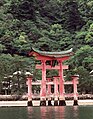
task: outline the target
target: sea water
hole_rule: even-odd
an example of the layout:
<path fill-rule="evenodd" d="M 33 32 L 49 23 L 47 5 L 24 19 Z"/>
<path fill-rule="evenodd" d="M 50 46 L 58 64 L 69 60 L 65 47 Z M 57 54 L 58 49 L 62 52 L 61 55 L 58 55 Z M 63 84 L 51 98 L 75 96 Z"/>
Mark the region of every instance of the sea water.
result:
<path fill-rule="evenodd" d="M 51 107 L 46 106 L 48 107 L 0 107 L 0 119 L 93 119 L 93 106 L 49 106 Z"/>

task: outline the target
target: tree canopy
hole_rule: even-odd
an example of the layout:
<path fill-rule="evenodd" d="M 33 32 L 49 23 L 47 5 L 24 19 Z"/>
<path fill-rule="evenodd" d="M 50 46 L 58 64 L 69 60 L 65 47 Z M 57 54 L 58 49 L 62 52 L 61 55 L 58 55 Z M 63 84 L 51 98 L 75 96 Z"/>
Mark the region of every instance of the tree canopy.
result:
<path fill-rule="evenodd" d="M 2 80 L 4 76 L 12 74 L 14 71 L 19 70 L 28 70 L 32 73 L 34 71 L 36 76 L 36 71 L 35 72 L 34 66 L 36 62 L 35 59 L 27 57 L 28 52 L 31 51 L 32 46 L 36 48 L 41 50 L 52 51 L 59 51 L 66 50 L 70 48 L 73 48 L 74 54 L 69 61 L 65 62 L 70 65 L 69 74 L 67 73 L 66 75 L 73 74 L 77 74 L 81 75 L 79 81 L 82 82 L 82 80 L 87 80 L 87 82 L 91 82 L 93 78 L 90 78 L 90 71 L 93 70 L 93 0 L 3 0 L 1 1 L 0 2 L 0 73 L 0 80 Z M 87 83 L 89 87 L 91 83 Z M 37 75 L 40 75 L 38 70 Z M 87 74 L 87 78 L 86 76 L 85 74 Z"/>

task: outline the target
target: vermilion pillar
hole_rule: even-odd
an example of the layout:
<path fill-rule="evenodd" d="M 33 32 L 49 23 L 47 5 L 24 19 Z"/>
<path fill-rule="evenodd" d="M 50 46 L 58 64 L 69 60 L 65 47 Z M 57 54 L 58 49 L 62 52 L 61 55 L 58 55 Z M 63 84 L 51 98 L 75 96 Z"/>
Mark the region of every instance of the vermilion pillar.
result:
<path fill-rule="evenodd" d="M 53 77 L 54 79 L 54 106 L 58 106 L 58 77 Z"/>
<path fill-rule="evenodd" d="M 64 87 L 64 81 L 63 72 L 62 61 L 60 59 L 59 64 L 60 67 L 59 72 L 59 78 L 60 76 L 59 85 L 59 93 L 60 91 L 59 104 L 61 106 L 65 106 L 66 105 L 65 100 L 64 92 L 65 94 Z"/>
<path fill-rule="evenodd" d="M 72 105 L 78 105 L 78 98 L 77 93 L 78 95 L 77 88 L 78 80 L 78 76 L 76 75 L 77 76 L 72 76 L 73 81 L 73 85 L 74 97 L 74 104 Z"/>
<path fill-rule="evenodd" d="M 51 84 L 48 84 L 47 86 L 47 95 L 51 95 Z M 51 80 L 51 78 L 47 78 L 47 82 L 49 83 Z"/>
<path fill-rule="evenodd" d="M 32 106 L 32 77 L 27 77 L 27 81 L 28 89 L 28 106 Z"/>
<path fill-rule="evenodd" d="M 46 106 L 46 61 L 44 59 L 42 62 L 42 78 L 41 87 L 40 98 L 41 96 L 40 106 Z"/>
<path fill-rule="evenodd" d="M 48 101 L 48 106 L 52 106 L 51 101 L 51 96 L 50 98 L 51 94 L 51 84 L 49 84 L 47 85 L 47 89 Z M 51 78 L 47 78 L 47 81 L 48 83 L 51 82 Z"/>

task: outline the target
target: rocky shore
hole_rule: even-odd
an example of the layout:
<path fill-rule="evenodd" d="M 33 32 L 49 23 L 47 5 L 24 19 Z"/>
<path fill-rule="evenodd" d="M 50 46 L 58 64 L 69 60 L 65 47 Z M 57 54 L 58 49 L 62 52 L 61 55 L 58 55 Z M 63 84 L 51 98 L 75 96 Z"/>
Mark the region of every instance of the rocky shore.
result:
<path fill-rule="evenodd" d="M 28 99 L 27 95 L 0 95 L 0 101 L 24 101 Z M 93 94 L 81 94 L 83 95 L 79 95 L 78 98 L 80 100 L 92 99 L 93 101 Z M 33 96 L 33 100 L 40 100 L 40 98 L 37 94 L 37 96 Z M 73 97 L 66 97 L 66 100 L 73 100 Z"/>
<path fill-rule="evenodd" d="M 27 105 L 28 101 L 0 101 L 0 107 L 27 107 Z M 85 100 L 78 100 L 78 106 L 93 106 L 93 100 L 87 100 L 89 99 Z M 37 106 L 35 107 L 40 106 L 40 100 L 35 101 L 37 100 L 33 100 L 32 102 L 34 107 Z M 66 99 L 66 106 L 73 106 L 73 100 L 69 100 L 67 101 Z M 52 105 L 54 105 L 54 101 L 52 101 Z M 48 106 L 48 103 L 46 100 L 47 104 Z"/>
<path fill-rule="evenodd" d="M 24 96 L 20 95 L 0 95 L 0 101 L 14 101 L 23 100 L 27 100 L 27 98 L 28 100 L 27 95 L 22 95 Z"/>

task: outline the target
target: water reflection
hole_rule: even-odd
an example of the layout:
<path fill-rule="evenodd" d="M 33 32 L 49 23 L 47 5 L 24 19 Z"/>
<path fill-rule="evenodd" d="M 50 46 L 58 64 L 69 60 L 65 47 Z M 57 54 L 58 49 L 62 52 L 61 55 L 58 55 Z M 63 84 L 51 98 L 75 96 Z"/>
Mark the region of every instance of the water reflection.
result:
<path fill-rule="evenodd" d="M 80 107 L 76 106 L 73 106 L 73 114 L 75 119 L 79 119 L 79 113 L 78 108 Z"/>
<path fill-rule="evenodd" d="M 28 115 L 28 119 L 38 119 L 36 118 L 41 119 L 40 108 L 41 107 L 27 107 L 28 114 L 26 115 Z"/>
<path fill-rule="evenodd" d="M 79 115 L 78 111 L 79 107 L 77 106 L 70 106 L 72 107 L 68 106 L 70 107 L 62 106 L 63 107 L 59 106 L 54 106 L 48 107 L 49 106 L 45 107 L 27 107 L 28 111 L 28 118 L 31 119 L 37 119 L 35 118 L 42 119 L 79 119 Z"/>
<path fill-rule="evenodd" d="M 27 107 L 28 115 L 29 119 L 32 119 L 33 108 L 31 107 Z"/>
<path fill-rule="evenodd" d="M 63 107 L 59 106 L 53 106 L 49 107 L 47 106 L 45 107 L 14 107 L 2 108 L 1 106 L 0 111 L 0 119 L 93 119 L 93 106 L 67 106 Z"/>
<path fill-rule="evenodd" d="M 59 106 L 53 107 L 54 106 L 50 107 L 30 107 L 26 108 L 28 109 L 28 118 L 31 119 L 36 119 L 34 118 L 43 119 L 66 119 L 65 116 L 65 107 L 57 107 Z"/>
<path fill-rule="evenodd" d="M 66 107 L 65 114 L 65 119 L 79 119 L 78 116 L 79 112 L 78 114 L 78 106 L 68 106 L 70 107 Z"/>
<path fill-rule="evenodd" d="M 55 107 L 55 119 L 65 119 L 65 106 L 61 106 L 63 107 Z"/>
<path fill-rule="evenodd" d="M 40 107 L 41 117 L 41 119 L 46 119 L 47 117 L 46 118 L 47 112 L 47 108 L 45 107 Z"/>

